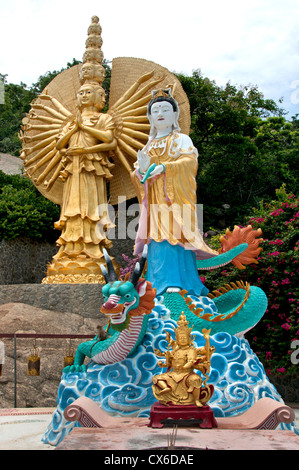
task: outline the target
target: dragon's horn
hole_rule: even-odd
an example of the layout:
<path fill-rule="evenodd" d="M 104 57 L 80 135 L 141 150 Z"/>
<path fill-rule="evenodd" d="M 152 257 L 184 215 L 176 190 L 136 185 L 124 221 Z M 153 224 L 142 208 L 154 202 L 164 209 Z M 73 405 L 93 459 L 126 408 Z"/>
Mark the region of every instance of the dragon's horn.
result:
<path fill-rule="evenodd" d="M 103 275 L 106 282 L 107 283 L 109 283 L 108 272 L 106 268 L 102 263 L 100 266 L 100 267 Z"/>
<path fill-rule="evenodd" d="M 141 259 L 140 260 L 140 274 L 141 276 L 147 259 L 148 249 L 148 245 L 144 245 L 144 247 Z"/>
<path fill-rule="evenodd" d="M 107 276 L 108 281 L 105 282 L 109 282 L 116 281 L 118 280 L 118 277 L 115 271 L 111 260 L 105 248 L 104 247 L 103 252 L 108 270 L 108 271 L 105 278 L 105 281 Z M 104 273 L 103 274 L 105 277 Z"/>
<path fill-rule="evenodd" d="M 134 287 L 136 286 L 141 274 L 140 271 L 140 266 L 139 262 L 137 262 L 134 269 L 132 276 L 131 275 L 130 281 L 134 286 Z"/>
<path fill-rule="evenodd" d="M 131 282 L 135 287 L 139 279 L 142 274 L 145 264 L 147 259 L 148 247 L 149 246 L 145 245 L 143 251 L 140 261 L 136 263 L 134 271 L 130 279 L 130 283 Z"/>

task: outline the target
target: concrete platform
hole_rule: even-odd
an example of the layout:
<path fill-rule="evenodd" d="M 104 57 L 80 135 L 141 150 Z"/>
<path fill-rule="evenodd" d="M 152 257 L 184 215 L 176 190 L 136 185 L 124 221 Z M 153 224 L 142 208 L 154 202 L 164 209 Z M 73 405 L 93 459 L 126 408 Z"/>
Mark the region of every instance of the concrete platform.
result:
<path fill-rule="evenodd" d="M 10 409 L 0 409 L 0 450 L 52 450 L 59 449 L 59 446 L 55 447 L 50 445 L 44 444 L 41 440 L 47 428 L 51 421 L 51 416 L 56 408 L 29 408 L 19 409 L 12 408 Z M 297 444 L 296 450 L 299 450 L 299 437 L 292 432 L 275 430 L 273 436 L 263 434 L 260 442 L 268 446 L 272 444 L 271 449 L 282 449 L 286 446 L 285 441 L 290 436 L 290 445 Z M 250 433 L 246 439 L 241 431 L 235 431 L 235 436 L 232 440 L 232 431 L 225 431 L 230 433 L 229 441 L 228 445 L 235 445 L 235 440 L 238 436 L 238 443 L 248 450 L 252 449 L 252 441 L 247 438 L 255 435 Z M 169 428 L 162 431 L 163 440 L 157 438 L 157 435 L 153 435 L 153 444 L 158 447 L 167 445 L 167 436 L 173 431 Z M 299 428 L 299 408 L 297 404 L 289 405 L 294 409 L 296 417 L 296 424 Z M 78 435 L 70 433 L 69 437 L 65 438 L 60 445 L 60 449 L 64 450 L 61 446 L 69 445 L 66 439 L 70 439 L 74 435 Z M 119 439 L 113 444 L 111 441 L 111 446 L 107 449 L 120 449 L 119 444 Z M 179 438 L 179 443 L 185 446 L 190 444 L 186 441 L 182 443 L 181 438 Z M 178 428 L 178 436 L 183 436 L 181 433 L 182 429 Z M 141 437 L 146 447 L 146 442 L 140 434 L 139 428 L 139 440 Z M 203 443 L 200 447 L 205 443 L 211 446 L 212 442 L 202 441 Z M 87 448 L 90 449 L 92 444 L 89 439 Z M 194 435 L 189 428 L 188 437 Z M 217 431 L 219 432 L 223 430 L 206 430 L 205 432 Z M 154 430 L 150 430 L 161 434 L 161 430 Z M 93 429 L 88 429 L 86 435 L 90 437 L 88 434 Z M 221 438 L 225 440 L 224 434 L 220 434 Z M 283 437 L 282 444 L 280 438 L 281 433 Z M 257 432 L 253 430 L 251 433 Z M 75 428 L 74 431 L 80 428 Z M 199 432 L 204 432 L 204 429 Z M 198 440 L 196 443 L 198 447 Z"/>
<path fill-rule="evenodd" d="M 206 450 L 299 450 L 299 436 L 295 435 L 292 431 L 268 430 L 235 430 L 184 428 L 178 428 L 173 450 L 187 450 L 191 451 Z M 79 428 L 74 428 L 71 432 L 56 448 L 56 450 L 91 450 L 114 451 L 118 450 L 125 451 L 155 451 L 168 449 L 168 440 L 172 432 L 171 428 L 156 429 L 150 428 L 137 428 L 119 429 Z"/>
<path fill-rule="evenodd" d="M 0 450 L 54 450 L 53 446 L 45 444 L 41 441 L 43 435 L 48 425 L 51 421 L 51 416 L 55 409 L 56 408 L 21 408 L 13 409 L 0 409 Z"/>

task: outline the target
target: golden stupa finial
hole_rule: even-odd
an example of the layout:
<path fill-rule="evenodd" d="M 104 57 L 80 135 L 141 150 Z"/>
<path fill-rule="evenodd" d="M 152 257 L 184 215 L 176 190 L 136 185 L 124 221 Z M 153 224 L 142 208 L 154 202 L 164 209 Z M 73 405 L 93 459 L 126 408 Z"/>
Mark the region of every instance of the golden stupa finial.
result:
<path fill-rule="evenodd" d="M 83 64 L 81 68 L 79 73 L 80 79 L 81 84 L 88 83 L 96 83 L 101 85 L 104 80 L 105 76 L 105 70 L 102 64 L 104 56 L 101 48 L 103 43 L 101 35 L 102 29 L 99 23 L 99 18 L 96 16 L 92 16 L 90 25 L 88 29 L 88 35 L 87 39 L 85 43 L 86 50 L 83 56 Z"/>

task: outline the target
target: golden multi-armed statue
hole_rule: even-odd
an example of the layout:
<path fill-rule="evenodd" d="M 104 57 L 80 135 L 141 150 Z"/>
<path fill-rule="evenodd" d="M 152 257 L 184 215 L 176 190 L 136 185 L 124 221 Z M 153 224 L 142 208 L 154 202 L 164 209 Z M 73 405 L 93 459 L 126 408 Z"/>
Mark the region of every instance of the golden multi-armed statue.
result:
<path fill-rule="evenodd" d="M 157 83 L 168 84 L 170 79 L 173 84 L 178 84 L 179 98 L 184 101 L 184 95 L 177 79 L 165 69 L 153 63 L 139 59 L 115 60 L 114 72 L 112 68 L 109 109 L 105 115 L 102 111 L 105 105 L 105 91 L 102 86 L 105 76 L 103 60 L 101 29 L 98 17 L 94 16 L 88 30 L 88 36 L 82 64 L 71 68 L 58 75 L 47 87 L 33 104 L 24 120 L 20 137 L 22 144 L 21 156 L 24 161 L 25 172 L 44 196 L 61 206 L 60 218 L 55 224 L 55 228 L 62 231 L 56 245 L 60 248 L 48 267 L 43 283 L 105 283 L 100 267 L 104 263 L 103 248 L 110 249 L 113 243 L 108 239 L 108 232 L 114 225 L 109 216 L 107 196 L 107 182 L 110 183 L 110 203 L 115 204 L 119 195 L 127 199 L 134 197 L 136 193 L 130 178 L 130 173 L 137 158 L 137 151 L 143 148 L 148 138 L 150 127 L 147 117 L 147 105 L 151 98 L 151 91 Z"/>
<path fill-rule="evenodd" d="M 165 363 L 159 360 L 158 365 L 163 368 L 167 366 L 167 372 L 157 375 L 153 377 L 153 392 L 158 401 L 165 405 L 195 405 L 200 408 L 209 401 L 213 393 L 213 387 L 206 384 L 211 364 L 210 360 L 215 348 L 210 346 L 209 336 L 210 330 L 203 329 L 203 335 L 206 341 L 205 347 L 195 348 L 191 336 L 192 328 L 188 328 L 188 322 L 183 311 L 178 322 L 178 326 L 175 330 L 175 340 L 172 339 L 169 332 L 166 333 L 166 339 L 168 343 L 168 347 L 167 351 L 163 353 L 159 350 L 155 350 L 155 354 L 165 358 Z M 198 374 L 193 369 L 199 370 L 204 376 L 205 380 Z"/>

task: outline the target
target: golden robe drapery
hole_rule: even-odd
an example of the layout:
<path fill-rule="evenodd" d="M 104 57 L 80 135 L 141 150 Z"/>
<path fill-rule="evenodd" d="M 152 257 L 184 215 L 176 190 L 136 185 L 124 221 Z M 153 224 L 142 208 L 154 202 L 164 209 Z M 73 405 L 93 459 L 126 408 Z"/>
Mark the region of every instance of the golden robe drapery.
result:
<path fill-rule="evenodd" d="M 108 214 L 106 181 L 112 178 L 110 171 L 113 165 L 108 158 L 108 152 L 96 152 L 77 155 L 64 156 L 64 169 L 61 173 L 61 177 L 65 180 L 60 218 L 55 227 L 63 232 L 56 243 L 61 246 L 55 258 L 60 258 L 65 255 L 69 256 L 81 254 L 91 258 L 103 258 L 102 247 L 109 248 L 111 242 L 106 238 L 105 231 L 113 226 Z M 86 131 L 79 129 L 69 138 L 68 148 L 77 147 L 87 149 L 95 146 L 99 143 L 97 139 Z M 112 118 L 108 115 L 95 113 L 92 117 L 84 120 L 84 125 L 103 130 L 113 130 Z M 59 137 L 67 133 L 74 123 L 66 125 Z"/>

